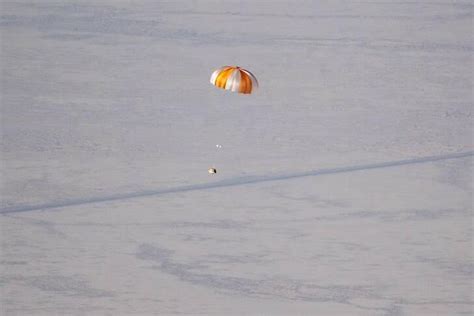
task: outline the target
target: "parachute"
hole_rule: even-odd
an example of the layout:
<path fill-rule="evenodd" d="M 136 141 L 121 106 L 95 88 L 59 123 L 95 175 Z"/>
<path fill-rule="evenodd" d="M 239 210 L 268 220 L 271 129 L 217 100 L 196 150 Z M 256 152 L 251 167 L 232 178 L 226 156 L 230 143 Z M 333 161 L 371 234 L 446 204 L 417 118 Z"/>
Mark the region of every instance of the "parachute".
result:
<path fill-rule="evenodd" d="M 218 69 L 213 72 L 210 79 L 210 83 L 221 89 L 229 90 L 233 92 L 237 92 L 243 94 L 250 94 L 255 91 L 258 87 L 258 82 L 255 76 L 249 71 L 245 69 L 235 66 L 225 66 Z M 213 167 L 208 169 L 208 174 L 217 174 L 217 169 Z M 220 150 L 223 146 L 219 144 L 216 144 L 216 149 Z"/>
<path fill-rule="evenodd" d="M 236 92 L 244 94 L 250 94 L 258 88 L 258 82 L 255 76 L 249 71 L 245 69 L 235 66 L 225 66 L 218 69 L 213 72 L 210 79 L 210 83 L 214 85 L 219 88 Z"/>

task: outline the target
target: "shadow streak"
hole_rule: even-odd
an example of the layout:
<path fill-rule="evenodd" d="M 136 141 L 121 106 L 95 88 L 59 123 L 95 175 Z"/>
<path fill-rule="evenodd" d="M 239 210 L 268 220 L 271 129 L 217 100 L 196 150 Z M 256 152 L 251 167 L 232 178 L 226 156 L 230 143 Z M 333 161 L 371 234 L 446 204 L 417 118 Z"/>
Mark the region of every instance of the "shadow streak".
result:
<path fill-rule="evenodd" d="M 470 157 L 474 156 L 474 151 L 463 152 L 450 154 L 431 156 L 402 160 L 345 167 L 320 169 L 296 173 L 238 177 L 214 182 L 168 188 L 155 190 L 151 190 L 106 196 L 76 199 L 33 205 L 22 205 L 0 208 L 0 214 L 4 214 L 43 210 L 96 203 L 105 202 L 160 195 L 212 189 L 250 184 L 254 184 L 266 182 L 286 180 L 305 177 L 343 173 L 401 166 L 406 165 L 433 162 L 443 160 Z"/>

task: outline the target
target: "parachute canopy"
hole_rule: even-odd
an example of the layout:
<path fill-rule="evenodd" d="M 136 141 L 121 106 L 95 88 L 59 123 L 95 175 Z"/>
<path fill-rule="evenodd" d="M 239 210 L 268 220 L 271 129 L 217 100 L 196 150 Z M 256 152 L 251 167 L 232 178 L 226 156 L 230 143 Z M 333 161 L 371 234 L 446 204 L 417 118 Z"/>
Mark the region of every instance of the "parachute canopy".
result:
<path fill-rule="evenodd" d="M 211 83 L 219 88 L 245 94 L 249 94 L 255 91 L 256 88 L 258 88 L 258 82 L 254 75 L 249 71 L 239 67 L 235 66 L 224 66 L 219 69 L 215 70 L 212 74 L 210 80 Z"/>

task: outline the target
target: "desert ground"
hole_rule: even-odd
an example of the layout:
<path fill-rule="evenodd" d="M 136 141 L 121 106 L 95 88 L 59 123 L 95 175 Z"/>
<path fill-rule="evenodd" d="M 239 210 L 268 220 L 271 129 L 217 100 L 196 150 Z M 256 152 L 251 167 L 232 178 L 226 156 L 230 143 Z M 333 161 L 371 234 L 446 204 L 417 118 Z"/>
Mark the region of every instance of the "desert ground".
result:
<path fill-rule="evenodd" d="M 473 315 L 473 288 L 473 4 L 469 1 L 100 1 L 5 1 L 1 1 L 1 100 L 0 314 L 10 315 Z M 255 73 L 261 87 L 249 96 L 214 88 L 208 81 L 212 71 L 224 65 L 239 65 Z M 206 172 L 211 166 L 219 170 L 215 175 Z"/>

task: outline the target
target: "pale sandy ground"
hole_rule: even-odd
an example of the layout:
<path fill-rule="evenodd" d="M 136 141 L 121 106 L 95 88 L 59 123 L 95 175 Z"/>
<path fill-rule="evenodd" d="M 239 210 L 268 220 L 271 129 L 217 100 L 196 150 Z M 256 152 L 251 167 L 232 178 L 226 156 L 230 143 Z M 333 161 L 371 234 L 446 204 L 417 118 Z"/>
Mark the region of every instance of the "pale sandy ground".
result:
<path fill-rule="evenodd" d="M 471 315 L 473 311 L 473 189 L 472 156 L 473 54 L 472 5 L 470 1 L 290 1 L 84 1 L 80 3 L 49 1 L 1 1 L 1 213 L 0 310 L 2 315 L 406 315 Z M 207 82 L 214 68 L 235 63 L 254 71 L 262 88 L 252 96 L 242 96 L 215 89 Z M 212 164 L 219 170 L 217 175 L 206 174 Z"/>

